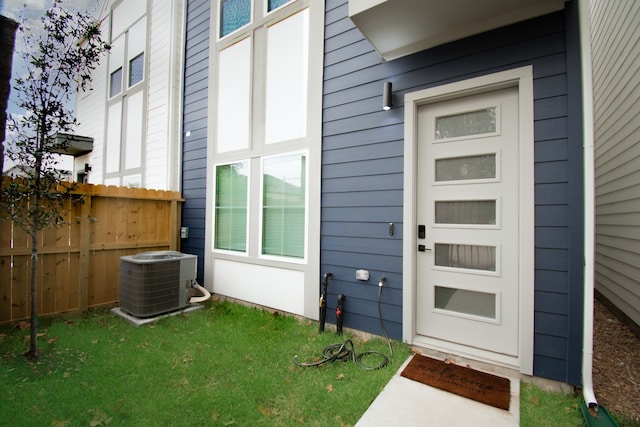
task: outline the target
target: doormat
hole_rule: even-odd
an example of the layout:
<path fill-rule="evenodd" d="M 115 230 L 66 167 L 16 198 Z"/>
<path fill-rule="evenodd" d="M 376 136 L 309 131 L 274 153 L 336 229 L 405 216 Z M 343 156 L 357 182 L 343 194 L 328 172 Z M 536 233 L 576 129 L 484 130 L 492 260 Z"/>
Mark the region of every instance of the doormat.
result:
<path fill-rule="evenodd" d="M 452 363 L 448 363 L 416 354 L 402 372 L 402 376 L 455 394 L 481 402 L 502 409 L 509 410 L 510 396 L 510 383 L 509 379 L 478 371 Z"/>

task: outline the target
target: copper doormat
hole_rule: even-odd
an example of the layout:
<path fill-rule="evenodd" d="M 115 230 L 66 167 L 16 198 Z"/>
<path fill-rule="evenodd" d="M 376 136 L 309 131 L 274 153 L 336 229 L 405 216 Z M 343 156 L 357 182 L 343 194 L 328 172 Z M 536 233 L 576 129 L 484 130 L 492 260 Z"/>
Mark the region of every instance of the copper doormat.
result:
<path fill-rule="evenodd" d="M 403 371 L 401 375 L 407 378 L 468 398 L 502 409 L 509 410 L 510 396 L 510 383 L 509 379 L 478 371 L 452 363 L 448 363 L 416 354 Z"/>

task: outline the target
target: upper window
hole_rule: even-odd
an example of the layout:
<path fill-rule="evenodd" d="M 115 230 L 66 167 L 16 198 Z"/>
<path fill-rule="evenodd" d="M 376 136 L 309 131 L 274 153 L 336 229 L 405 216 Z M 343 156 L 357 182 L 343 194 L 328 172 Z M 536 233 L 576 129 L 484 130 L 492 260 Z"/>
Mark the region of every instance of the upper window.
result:
<path fill-rule="evenodd" d="M 269 12 L 278 8 L 290 2 L 292 0 L 268 0 L 268 10 Z"/>
<path fill-rule="evenodd" d="M 120 93 L 122 89 L 122 69 L 121 67 L 111 73 L 110 78 L 110 97 L 114 97 Z"/>
<path fill-rule="evenodd" d="M 250 22 L 251 18 L 251 0 L 221 0 L 220 5 L 220 38 L 242 27 Z"/>
<path fill-rule="evenodd" d="M 129 61 L 129 87 L 130 87 L 143 80 L 144 74 L 144 53 L 139 54 Z"/>

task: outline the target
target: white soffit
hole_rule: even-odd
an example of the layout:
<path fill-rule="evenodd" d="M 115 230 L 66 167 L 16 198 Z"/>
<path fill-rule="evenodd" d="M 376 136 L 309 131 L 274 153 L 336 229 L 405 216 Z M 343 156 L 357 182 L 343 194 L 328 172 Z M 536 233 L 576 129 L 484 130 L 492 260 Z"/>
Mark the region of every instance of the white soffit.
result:
<path fill-rule="evenodd" d="M 563 9 L 565 0 L 349 0 L 349 16 L 385 60 L 391 60 L 449 42 Z"/>

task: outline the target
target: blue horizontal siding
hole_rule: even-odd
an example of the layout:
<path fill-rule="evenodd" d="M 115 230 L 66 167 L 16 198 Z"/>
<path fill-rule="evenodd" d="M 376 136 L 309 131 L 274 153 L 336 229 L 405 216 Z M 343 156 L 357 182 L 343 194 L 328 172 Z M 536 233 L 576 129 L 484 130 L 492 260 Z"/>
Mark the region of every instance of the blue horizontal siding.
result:
<path fill-rule="evenodd" d="M 579 138 L 572 129 L 580 126 L 576 98 L 574 58 L 566 49 L 572 46 L 568 31 L 575 16 L 571 11 L 560 12 L 485 33 L 388 62 L 384 62 L 348 17 L 348 1 L 328 0 L 325 7 L 325 56 L 324 61 L 321 244 L 321 272 L 333 271 L 334 279 L 330 288 L 329 306 L 334 308 L 337 293 L 346 294 L 345 326 L 381 334 L 377 316 L 377 276 L 391 277 L 389 286 L 397 292 L 396 298 L 383 293 L 384 321 L 392 325 L 390 336 L 401 338 L 402 302 L 402 253 L 404 113 L 403 106 L 405 93 L 526 65 L 533 65 L 534 82 L 535 198 L 535 329 L 534 374 L 577 384 L 575 349 L 580 343 L 580 324 L 569 301 L 580 297 L 581 267 L 579 262 L 582 240 L 580 197 L 574 194 L 581 184 Z M 381 110 L 381 93 L 384 80 L 393 82 L 395 108 L 385 112 Z M 356 280 L 355 269 L 369 269 L 372 279 L 365 284 Z M 388 236 L 388 222 L 395 222 L 395 236 Z M 553 322 L 563 327 L 553 330 Z M 568 9 L 575 9 L 574 3 L 568 3 Z"/>
<path fill-rule="evenodd" d="M 187 0 L 187 22 L 185 48 L 185 67 L 183 99 L 183 109 L 182 194 L 185 201 L 182 208 L 182 225 L 189 228 L 189 238 L 181 240 L 181 252 L 198 255 L 198 270 L 197 275 L 199 283 L 204 283 L 204 254 L 206 206 L 206 163 L 208 100 L 208 79 L 210 2 L 206 0 Z"/>

